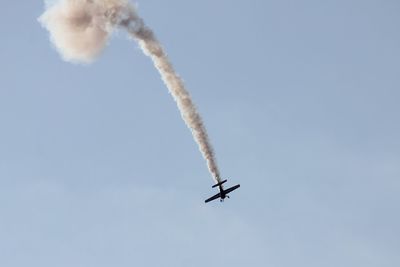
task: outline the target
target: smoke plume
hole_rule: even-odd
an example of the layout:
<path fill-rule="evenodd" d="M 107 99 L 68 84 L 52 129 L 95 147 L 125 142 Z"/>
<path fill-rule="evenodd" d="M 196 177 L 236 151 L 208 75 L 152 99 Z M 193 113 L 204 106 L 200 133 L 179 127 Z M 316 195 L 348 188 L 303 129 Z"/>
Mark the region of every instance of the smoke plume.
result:
<path fill-rule="evenodd" d="M 145 54 L 151 58 L 161 77 L 177 104 L 183 119 L 191 131 L 207 164 L 210 171 L 216 182 L 220 182 L 219 173 L 212 147 L 202 120 L 181 79 L 177 74 L 159 42 L 153 32 L 138 15 L 134 7 L 126 0 L 61 0 L 55 4 L 49 7 L 39 19 L 41 23 L 50 33 L 50 39 L 65 61 L 79 63 L 90 63 L 98 56 L 106 45 L 112 32 L 115 28 L 122 27 L 137 41 Z"/>

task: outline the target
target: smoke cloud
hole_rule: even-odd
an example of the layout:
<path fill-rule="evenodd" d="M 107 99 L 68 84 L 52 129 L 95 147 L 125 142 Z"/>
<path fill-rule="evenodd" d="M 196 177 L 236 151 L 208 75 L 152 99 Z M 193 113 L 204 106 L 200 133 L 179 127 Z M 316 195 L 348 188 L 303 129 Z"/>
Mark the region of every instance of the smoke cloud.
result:
<path fill-rule="evenodd" d="M 216 182 L 220 182 L 220 175 L 211 144 L 202 120 L 182 80 L 176 73 L 163 48 L 153 32 L 138 15 L 134 7 L 126 0 L 61 0 L 55 4 L 50 6 L 39 19 L 41 23 L 50 33 L 50 39 L 65 61 L 77 63 L 90 63 L 99 55 L 106 45 L 112 32 L 116 28 L 124 28 L 139 44 L 144 53 L 151 58 L 162 79 L 176 102 L 184 121 L 191 131 L 207 164 L 209 170 Z"/>

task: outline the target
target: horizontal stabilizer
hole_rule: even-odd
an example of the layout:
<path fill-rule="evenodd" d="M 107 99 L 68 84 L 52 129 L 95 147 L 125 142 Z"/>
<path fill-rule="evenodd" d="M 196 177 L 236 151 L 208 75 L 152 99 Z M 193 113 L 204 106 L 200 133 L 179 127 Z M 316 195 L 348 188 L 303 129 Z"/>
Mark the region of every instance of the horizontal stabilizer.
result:
<path fill-rule="evenodd" d="M 226 180 L 224 180 L 212 186 L 212 188 L 214 188 L 223 184 L 228 181 Z"/>

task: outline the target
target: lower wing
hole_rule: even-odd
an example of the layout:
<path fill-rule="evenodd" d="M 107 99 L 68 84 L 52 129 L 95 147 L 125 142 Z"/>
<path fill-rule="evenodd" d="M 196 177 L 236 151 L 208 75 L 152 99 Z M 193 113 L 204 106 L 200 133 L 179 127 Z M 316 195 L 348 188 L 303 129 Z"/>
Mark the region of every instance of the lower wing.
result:
<path fill-rule="evenodd" d="M 216 199 L 220 198 L 221 194 L 219 193 L 211 197 L 206 200 L 205 199 L 205 203 L 209 202 Z"/>

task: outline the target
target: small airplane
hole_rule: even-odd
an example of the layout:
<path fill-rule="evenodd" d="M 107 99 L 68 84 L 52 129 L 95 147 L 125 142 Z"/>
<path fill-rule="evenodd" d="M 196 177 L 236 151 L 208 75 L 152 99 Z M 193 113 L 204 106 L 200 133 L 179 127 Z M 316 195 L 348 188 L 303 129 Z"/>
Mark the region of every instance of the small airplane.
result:
<path fill-rule="evenodd" d="M 240 187 L 240 184 L 234 186 L 227 189 L 224 189 L 223 186 L 224 183 L 228 181 L 226 180 L 219 182 L 211 187 L 213 188 L 218 187 L 220 192 L 204 201 L 207 203 L 213 200 L 220 198 L 220 202 L 223 202 L 225 198 L 229 198 L 228 193 L 229 193 L 235 190 Z"/>

